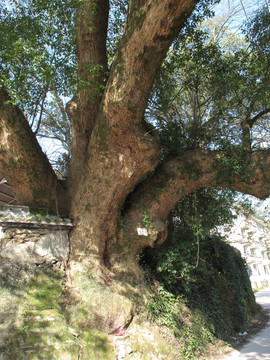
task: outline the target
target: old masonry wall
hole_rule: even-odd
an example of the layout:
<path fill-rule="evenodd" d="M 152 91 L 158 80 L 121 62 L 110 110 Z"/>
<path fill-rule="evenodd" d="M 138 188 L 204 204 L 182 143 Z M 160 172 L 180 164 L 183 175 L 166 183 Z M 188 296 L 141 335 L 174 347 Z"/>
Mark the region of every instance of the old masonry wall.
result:
<path fill-rule="evenodd" d="M 71 220 L 60 216 L 50 215 L 45 209 L 32 209 L 26 206 L 8 205 L 0 206 L 0 261 L 8 260 L 22 267 L 32 267 L 44 264 L 53 265 L 63 270 L 65 269 L 69 254 L 69 232 L 72 227 Z"/>

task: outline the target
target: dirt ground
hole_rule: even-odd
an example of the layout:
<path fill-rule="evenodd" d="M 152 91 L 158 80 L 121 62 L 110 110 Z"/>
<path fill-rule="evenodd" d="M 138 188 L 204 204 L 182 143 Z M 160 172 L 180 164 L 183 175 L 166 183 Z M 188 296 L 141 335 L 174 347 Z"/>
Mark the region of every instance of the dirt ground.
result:
<path fill-rule="evenodd" d="M 270 319 L 270 312 L 262 307 L 260 309 L 256 316 L 251 322 L 248 328 L 246 329 L 247 335 L 241 335 L 237 334 L 226 341 L 220 341 L 215 345 L 209 349 L 209 353 L 204 357 L 199 360 L 217 360 L 221 359 L 224 355 L 229 353 L 234 350 L 240 350 L 245 344 L 249 342 L 251 338 L 257 334 L 266 327 Z"/>

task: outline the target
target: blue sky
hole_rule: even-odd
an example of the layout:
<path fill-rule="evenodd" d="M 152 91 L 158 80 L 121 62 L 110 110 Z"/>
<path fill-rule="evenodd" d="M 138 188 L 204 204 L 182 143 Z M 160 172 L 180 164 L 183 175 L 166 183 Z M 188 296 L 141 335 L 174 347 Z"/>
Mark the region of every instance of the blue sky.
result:
<path fill-rule="evenodd" d="M 226 18 L 230 18 L 229 22 L 230 28 L 234 29 L 235 31 L 239 32 L 244 23 L 253 15 L 255 11 L 264 5 L 270 6 L 270 0 L 221 0 L 220 3 L 213 7 L 215 12 L 216 16 L 220 16 Z"/>

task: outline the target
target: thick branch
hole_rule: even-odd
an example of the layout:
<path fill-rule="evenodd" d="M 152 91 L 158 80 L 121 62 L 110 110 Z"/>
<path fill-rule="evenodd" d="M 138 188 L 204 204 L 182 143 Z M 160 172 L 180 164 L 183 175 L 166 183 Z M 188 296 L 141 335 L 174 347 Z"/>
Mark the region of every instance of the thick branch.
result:
<path fill-rule="evenodd" d="M 105 85 L 105 81 L 107 76 L 107 66 L 106 43 L 108 20 L 109 4 L 108 0 L 82 0 L 79 5 L 76 16 L 76 46 L 78 61 L 78 96 L 73 99 L 66 108 L 72 124 L 72 149 L 71 170 L 72 182 L 76 182 L 83 168 L 85 154 L 96 119 Z"/>
<path fill-rule="evenodd" d="M 255 123 L 258 120 L 263 116 L 269 113 L 270 113 L 270 108 L 267 108 L 261 111 L 248 121 L 250 127 L 252 127 Z"/>
<path fill-rule="evenodd" d="M 42 151 L 27 121 L 21 111 L 15 106 L 11 102 L 5 89 L 2 87 L 0 90 L 0 170 L 11 185 L 19 202 L 25 205 L 48 208 L 55 210 L 57 202 L 56 191 L 61 189 L 56 176 L 47 158 Z"/>
<path fill-rule="evenodd" d="M 236 171 L 228 174 L 228 169 L 221 164 L 228 164 L 224 159 L 223 154 L 219 152 L 204 151 L 197 149 L 185 153 L 183 156 L 176 156 L 169 159 L 160 166 L 147 181 L 143 183 L 130 197 L 123 220 L 124 225 L 118 239 L 110 244 L 109 251 L 111 255 L 111 263 L 116 263 L 126 257 L 131 263 L 138 252 L 147 246 L 155 246 L 160 244 L 166 240 L 167 235 L 166 220 L 169 213 L 181 198 L 199 188 L 220 187 L 228 188 L 258 197 L 262 199 L 270 194 L 270 150 L 264 151 L 258 151 L 252 154 L 248 153 L 244 163 L 246 164 L 245 174 L 240 174 Z M 121 250 L 115 256 L 115 248 L 117 245 Z"/>
<path fill-rule="evenodd" d="M 91 244 L 86 245 L 100 258 L 105 254 L 109 256 L 111 239 L 115 239 L 117 220 L 125 198 L 142 179 L 157 166 L 159 159 L 159 146 L 153 131 L 148 131 L 143 121 L 143 115 L 155 75 L 172 41 L 183 25 L 198 1 L 194 0 L 167 0 L 159 1 L 145 0 L 132 2 L 133 6 L 130 10 L 124 35 L 117 51 L 103 97 L 102 106 L 98 114 L 97 121 L 92 133 L 88 150 L 89 157 L 79 183 L 77 192 L 72 201 L 72 215 L 79 225 L 74 230 L 71 237 L 71 256 L 75 259 L 81 259 L 81 249 L 86 246 L 84 233 L 91 232 Z M 86 217 L 82 215 L 86 208 L 88 212 Z"/>
<path fill-rule="evenodd" d="M 107 88 L 105 99 L 105 106 L 106 116 L 115 122 L 122 123 L 128 119 L 132 121 L 141 121 L 157 69 L 166 55 L 168 49 L 173 40 L 182 27 L 194 8 L 198 0 L 174 0 L 152 1 L 148 0 L 144 1 L 132 2 L 132 4 L 127 21 L 126 30 L 121 42 L 115 58 Z M 116 112 L 121 115 L 118 118 L 111 116 Z"/>
<path fill-rule="evenodd" d="M 255 196 L 261 199 L 266 198 L 270 193 L 270 150 L 261 151 L 257 151 L 252 154 L 248 154 L 244 161 L 243 170 L 245 167 L 245 173 L 239 174 L 237 170 L 233 173 L 233 169 L 228 173 L 228 169 L 223 161 L 223 155 L 219 152 L 204 151 L 198 149 L 187 152 L 183 157 L 177 156 L 172 158 L 162 164 L 151 177 L 132 197 L 137 209 L 131 209 L 129 213 L 134 213 L 138 211 L 146 210 L 150 218 L 165 221 L 169 213 L 175 206 L 178 201 L 184 196 L 199 188 L 218 187 L 222 187 L 227 188 Z"/>

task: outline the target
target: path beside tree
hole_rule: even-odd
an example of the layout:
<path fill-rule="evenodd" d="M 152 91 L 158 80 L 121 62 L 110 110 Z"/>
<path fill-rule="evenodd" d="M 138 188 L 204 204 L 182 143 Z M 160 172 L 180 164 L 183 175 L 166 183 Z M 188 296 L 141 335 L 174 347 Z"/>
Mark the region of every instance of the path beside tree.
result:
<path fill-rule="evenodd" d="M 229 359 L 238 360 L 251 360 L 270 359 L 270 341 L 269 343 L 270 335 L 270 322 L 269 320 L 267 326 L 258 333 L 255 337 L 251 338 L 249 342 L 243 346 L 240 350 L 235 350 L 230 353 L 222 358 L 222 360 L 231 360 Z M 260 304 L 268 313 L 270 310 L 270 287 L 267 288 L 256 293 L 256 300 L 258 304 Z"/>

